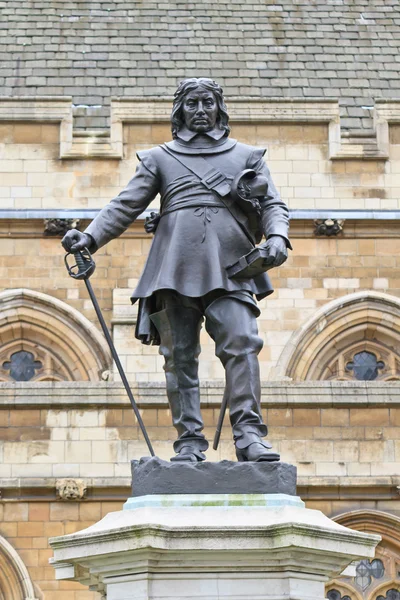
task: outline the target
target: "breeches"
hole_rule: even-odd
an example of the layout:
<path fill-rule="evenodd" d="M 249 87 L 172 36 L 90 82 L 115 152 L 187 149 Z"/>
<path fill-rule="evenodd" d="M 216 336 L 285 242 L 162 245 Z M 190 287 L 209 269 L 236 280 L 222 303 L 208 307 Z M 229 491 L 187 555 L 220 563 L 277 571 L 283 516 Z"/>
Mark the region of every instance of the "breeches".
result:
<path fill-rule="evenodd" d="M 243 449 L 267 433 L 267 429 L 262 420 L 260 408 L 260 379 L 258 355 L 262 347 L 262 341 L 258 334 L 256 318 L 258 309 L 251 294 L 245 291 L 233 292 L 217 290 L 199 298 L 194 298 L 183 296 L 171 290 L 156 291 L 157 312 L 151 315 L 151 319 L 159 332 L 161 340 L 159 351 L 164 357 L 168 399 L 171 409 L 173 424 L 179 434 L 173 448 L 178 452 L 186 444 L 201 450 L 206 450 L 208 446 L 203 434 L 203 421 L 201 416 L 198 371 L 198 357 L 200 353 L 199 335 L 203 319 L 208 333 L 215 343 L 215 352 L 225 368 L 226 380 L 225 394 L 228 400 L 230 419 L 236 446 Z"/>

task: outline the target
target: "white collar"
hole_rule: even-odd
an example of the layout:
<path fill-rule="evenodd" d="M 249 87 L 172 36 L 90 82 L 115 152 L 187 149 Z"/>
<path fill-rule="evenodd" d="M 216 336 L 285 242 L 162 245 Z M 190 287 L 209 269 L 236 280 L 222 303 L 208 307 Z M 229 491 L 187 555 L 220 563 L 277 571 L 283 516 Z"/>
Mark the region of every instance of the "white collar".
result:
<path fill-rule="evenodd" d="M 184 125 L 179 130 L 177 134 L 178 138 L 185 142 L 190 142 L 195 136 L 200 135 L 205 135 L 217 141 L 221 139 L 227 133 L 221 129 L 216 127 L 210 131 L 204 132 L 197 132 L 190 130 Z"/>

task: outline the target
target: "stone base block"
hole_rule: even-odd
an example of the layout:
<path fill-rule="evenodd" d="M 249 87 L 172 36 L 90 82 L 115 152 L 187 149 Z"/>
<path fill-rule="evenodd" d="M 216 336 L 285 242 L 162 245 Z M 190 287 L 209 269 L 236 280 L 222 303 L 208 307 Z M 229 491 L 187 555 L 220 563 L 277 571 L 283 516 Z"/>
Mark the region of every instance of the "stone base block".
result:
<path fill-rule="evenodd" d="M 132 497 L 128 499 L 124 505 L 123 509 L 128 510 L 147 507 L 157 508 L 200 507 L 249 507 L 276 508 L 286 506 L 294 506 L 300 508 L 304 508 L 305 504 L 299 497 L 282 494 L 172 494 L 151 495 Z"/>
<path fill-rule="evenodd" d="M 380 537 L 348 529 L 330 520 L 319 511 L 306 509 L 300 499 L 291 496 L 252 494 L 252 504 L 237 503 L 237 498 L 228 495 L 144 496 L 131 499 L 130 509 L 108 514 L 103 520 L 83 531 L 50 540 L 54 553 L 53 563 L 57 578 L 78 581 L 101 594 L 102 600 L 250 600 L 325 600 L 324 586 L 329 579 L 339 574 L 353 560 L 372 557 Z"/>
<path fill-rule="evenodd" d="M 296 486 L 297 470 L 295 466 L 286 463 L 276 462 L 235 462 L 231 461 L 188 463 L 168 462 L 155 457 L 131 461 L 132 477 L 132 497 L 161 494 L 279 494 L 296 495 Z"/>

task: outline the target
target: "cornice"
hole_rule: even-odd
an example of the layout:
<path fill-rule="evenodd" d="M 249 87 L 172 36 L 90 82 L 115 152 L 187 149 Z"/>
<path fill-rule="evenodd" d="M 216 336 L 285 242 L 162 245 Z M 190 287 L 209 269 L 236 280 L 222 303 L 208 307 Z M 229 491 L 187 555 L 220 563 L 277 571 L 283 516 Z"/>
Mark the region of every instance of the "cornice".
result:
<path fill-rule="evenodd" d="M 400 477 L 387 476 L 383 477 L 304 477 L 298 477 L 297 492 L 304 502 L 349 501 L 389 501 L 398 502 L 400 494 Z M 0 502 L 32 501 L 37 502 L 55 502 L 60 501 L 56 478 L 2 478 L 0 488 Z M 131 494 L 131 481 L 127 476 L 118 478 L 79 478 L 80 481 L 84 481 L 86 488 L 85 499 L 77 500 L 71 500 L 68 502 L 82 502 L 87 503 L 92 501 L 113 502 L 124 502 Z"/>
<path fill-rule="evenodd" d="M 10 97 L 2 96 L 0 100 L 0 121 L 7 121 L 60 123 L 60 159 L 100 158 L 113 159 L 122 159 L 124 151 L 123 130 L 124 123 L 166 123 L 170 121 L 171 107 L 171 98 L 135 97 L 111 98 L 111 124 L 109 137 L 105 137 L 105 132 L 74 132 L 72 99 L 68 97 L 39 96 L 35 97 Z M 266 123 L 313 124 L 319 123 L 328 125 L 328 135 L 329 157 L 333 160 L 387 160 L 389 147 L 389 124 L 400 122 L 400 101 L 376 101 L 374 113 L 376 133 L 372 146 L 363 144 L 363 138 L 353 141 L 341 136 L 339 100 L 335 99 L 317 98 L 270 98 L 266 100 L 247 97 L 232 97 L 227 100 L 231 122 L 258 124 Z"/>
<path fill-rule="evenodd" d="M 286 381 L 262 382 L 262 406 L 268 408 L 316 408 L 347 407 L 351 408 L 382 407 L 391 408 L 400 407 L 400 382 L 328 381 L 290 382 Z M 9 383 L 0 383 L 0 409 L 49 408 L 55 409 L 63 407 L 102 408 L 126 407 L 131 406 L 121 383 L 99 382 L 65 382 Z M 139 407 L 168 407 L 164 381 L 150 383 L 132 382 L 131 388 Z M 207 407 L 219 407 L 224 389 L 224 381 L 208 381 L 201 385 L 202 406 Z"/>
<path fill-rule="evenodd" d="M 344 220 L 343 231 L 332 239 L 377 239 L 400 238 L 400 211 L 360 211 L 290 210 L 290 239 L 315 239 L 315 219 L 337 219 Z M 45 228 L 44 219 L 80 219 L 80 229 L 84 230 L 101 210 L 92 210 L 70 209 L 63 211 L 39 210 L 10 210 L 0 209 L 0 238 L 14 239 L 43 238 Z M 148 209 L 141 214 L 136 221 L 121 236 L 126 239 L 148 239 L 152 236 L 146 233 L 143 226 L 143 221 L 150 213 L 152 209 Z M 60 239 L 61 236 L 54 236 L 54 239 Z"/>

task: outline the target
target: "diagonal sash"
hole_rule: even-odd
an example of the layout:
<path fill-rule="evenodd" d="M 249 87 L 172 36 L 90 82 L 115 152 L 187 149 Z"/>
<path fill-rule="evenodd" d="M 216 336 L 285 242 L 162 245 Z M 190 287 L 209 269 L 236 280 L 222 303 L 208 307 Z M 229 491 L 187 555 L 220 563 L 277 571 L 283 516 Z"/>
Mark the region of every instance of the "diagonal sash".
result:
<path fill-rule="evenodd" d="M 208 189 L 216 192 L 225 206 L 229 211 L 253 245 L 255 245 L 255 239 L 249 228 L 249 221 L 245 214 L 230 196 L 231 184 L 226 176 L 200 156 L 182 155 L 178 155 L 169 149 L 165 143 L 159 146 L 168 154 L 177 161 L 198 178 L 203 185 Z"/>

